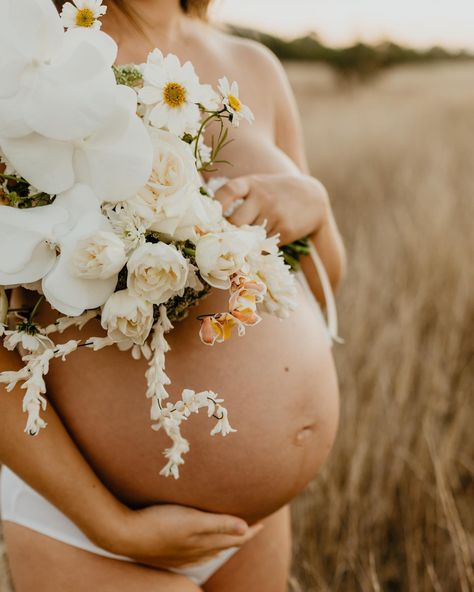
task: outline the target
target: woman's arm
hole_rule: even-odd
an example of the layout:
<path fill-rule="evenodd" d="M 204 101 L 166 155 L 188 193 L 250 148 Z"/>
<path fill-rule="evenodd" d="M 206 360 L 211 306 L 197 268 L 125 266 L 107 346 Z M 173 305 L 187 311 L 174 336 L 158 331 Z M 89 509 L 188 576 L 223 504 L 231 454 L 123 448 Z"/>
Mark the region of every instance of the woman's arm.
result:
<path fill-rule="evenodd" d="M 332 288 L 336 290 L 344 274 L 346 264 L 344 246 L 334 218 L 328 193 L 322 183 L 310 175 L 304 147 L 302 128 L 295 99 L 284 69 L 279 61 L 270 51 L 258 44 L 244 40 L 236 40 L 235 45 L 236 57 L 253 66 L 254 85 L 263 95 L 266 108 L 270 115 L 275 143 L 288 158 L 285 165 L 281 167 L 281 160 L 272 167 L 267 162 L 264 168 L 273 171 L 268 174 L 257 174 L 234 178 L 217 192 L 217 197 L 222 203 L 224 211 L 233 211 L 229 219 L 233 224 L 261 224 L 266 220 L 268 234 L 280 233 L 281 243 L 286 244 L 309 235 L 326 269 Z M 315 295 L 323 305 L 325 299 L 318 273 L 309 257 L 303 257 L 302 268 Z M 243 205 L 233 210 L 232 202 L 244 199 Z"/>
<path fill-rule="evenodd" d="M 145 563 L 159 567 L 174 567 L 213 556 L 223 548 L 241 545 L 258 533 L 259 527 L 248 528 L 245 522 L 238 518 L 216 515 L 178 506 L 157 506 L 138 511 L 131 510 L 114 497 L 98 478 L 80 452 L 50 404 L 43 416 L 49 425 L 38 436 L 32 437 L 23 432 L 25 417 L 20 406 L 24 392 L 18 387 L 9 393 L 0 384 L 0 462 L 6 465 L 74 522 L 94 543 L 114 553 L 131 557 Z M 21 367 L 21 360 L 15 352 L 8 351 L 0 345 L 0 371 L 17 370 Z"/>
<path fill-rule="evenodd" d="M 21 402 L 25 392 L 18 386 L 9 394 L 1 384 L 0 386 L 0 462 L 6 465 L 74 522 L 90 537 L 95 537 L 95 528 L 99 531 L 112 523 L 120 515 L 125 512 L 125 507 L 102 485 L 70 437 L 51 405 L 46 410 L 44 417 L 48 425 L 37 437 L 31 437 L 23 431 L 26 418 L 22 411 Z M 0 371 L 19 370 L 22 366 L 21 360 L 16 352 L 8 351 L 0 345 Z"/>
<path fill-rule="evenodd" d="M 301 121 L 295 97 L 285 72 L 280 62 L 274 57 L 275 79 L 281 90 L 276 96 L 275 119 L 276 143 L 295 163 L 302 175 L 306 177 L 310 185 L 309 190 L 312 194 L 315 201 L 323 204 L 324 212 L 310 236 L 327 271 L 333 290 L 337 289 L 345 273 L 346 267 L 346 257 L 344 245 L 333 214 L 329 196 L 326 189 L 321 182 L 310 176 L 310 171 L 306 155 Z M 303 258 L 302 267 L 310 285 L 318 300 L 324 304 L 324 297 L 321 284 L 318 275 L 310 258 Z"/>

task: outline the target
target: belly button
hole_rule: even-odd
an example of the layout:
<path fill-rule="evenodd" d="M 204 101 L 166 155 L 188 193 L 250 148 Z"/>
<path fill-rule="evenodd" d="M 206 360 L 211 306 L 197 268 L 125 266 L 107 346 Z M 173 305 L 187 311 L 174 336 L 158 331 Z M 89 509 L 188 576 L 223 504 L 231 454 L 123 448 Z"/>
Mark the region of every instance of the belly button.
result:
<path fill-rule="evenodd" d="M 304 445 L 305 441 L 312 436 L 312 435 L 316 428 L 316 424 L 313 424 L 306 426 L 299 430 L 296 435 L 295 438 L 295 445 L 300 446 Z"/>

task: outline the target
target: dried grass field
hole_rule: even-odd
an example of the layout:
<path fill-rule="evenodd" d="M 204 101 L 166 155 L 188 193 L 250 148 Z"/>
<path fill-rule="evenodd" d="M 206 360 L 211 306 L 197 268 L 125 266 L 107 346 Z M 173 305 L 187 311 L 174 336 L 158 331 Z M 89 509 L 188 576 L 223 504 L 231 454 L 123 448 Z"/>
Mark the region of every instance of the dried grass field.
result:
<path fill-rule="evenodd" d="M 336 348 L 342 395 L 341 425 L 336 447 L 324 471 L 294 504 L 295 544 L 293 590 L 307 592 L 468 592 L 474 589 L 474 419 L 473 396 L 474 362 L 474 75 L 473 65 L 436 66 L 396 69 L 364 85 L 341 85 L 330 72 L 315 66 L 294 65 L 287 67 L 301 107 L 312 170 L 329 188 L 349 254 L 349 274 L 339 296 L 341 331 L 347 343 Z M 4 570 L 0 574 L 0 591 L 9 591 Z"/>
<path fill-rule="evenodd" d="M 329 73 L 310 66 L 290 66 L 289 71 L 302 112 L 312 172 L 328 186 L 349 253 L 349 272 L 339 298 L 342 334 L 347 344 L 335 348 L 342 392 L 342 415 L 339 435 L 332 457 L 323 472 L 294 505 L 295 541 L 294 590 L 330 592 L 468 592 L 474 589 L 474 387 L 474 66 L 466 64 L 396 69 L 367 84 L 342 87 Z"/>

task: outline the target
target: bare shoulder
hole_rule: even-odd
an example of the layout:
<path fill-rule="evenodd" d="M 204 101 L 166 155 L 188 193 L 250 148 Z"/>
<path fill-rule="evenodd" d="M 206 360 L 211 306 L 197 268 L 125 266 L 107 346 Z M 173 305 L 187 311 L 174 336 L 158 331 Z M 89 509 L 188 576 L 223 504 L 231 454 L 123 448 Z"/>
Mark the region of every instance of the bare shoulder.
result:
<path fill-rule="evenodd" d="M 261 43 L 253 40 L 239 37 L 216 29 L 214 38 L 222 53 L 221 55 L 225 56 L 229 64 L 240 64 L 246 71 L 250 75 L 268 84 L 279 84 L 285 76 L 284 70 L 282 64 L 273 52 Z"/>

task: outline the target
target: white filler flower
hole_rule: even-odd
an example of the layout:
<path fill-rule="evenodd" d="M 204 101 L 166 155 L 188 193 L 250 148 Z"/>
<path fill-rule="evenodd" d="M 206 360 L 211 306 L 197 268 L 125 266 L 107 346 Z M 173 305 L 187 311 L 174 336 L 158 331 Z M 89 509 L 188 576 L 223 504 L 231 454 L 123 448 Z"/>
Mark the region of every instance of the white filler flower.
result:
<path fill-rule="evenodd" d="M 147 115 L 151 124 L 158 128 L 164 128 L 181 137 L 187 131 L 194 132 L 198 128 L 200 120 L 200 111 L 198 105 L 205 94 L 191 62 L 186 62 L 183 66 L 175 55 L 170 54 L 165 57 L 156 49 L 149 55 L 147 63 L 143 66 L 144 86 L 139 92 L 139 98 L 142 103 L 149 107 Z"/>
<path fill-rule="evenodd" d="M 99 19 L 106 13 L 107 7 L 102 5 L 102 0 L 73 0 L 73 3 L 67 1 L 64 5 L 61 14 L 61 19 L 64 27 L 68 29 L 79 28 L 90 28 L 97 30 L 101 28 L 101 23 Z"/>
<path fill-rule="evenodd" d="M 238 126 L 241 120 L 244 119 L 251 123 L 254 121 L 254 116 L 249 107 L 243 104 L 239 97 L 239 88 L 238 83 L 234 81 L 231 86 L 226 76 L 219 80 L 219 90 L 222 96 L 222 102 L 231 116 L 231 121 L 234 126 Z"/>

